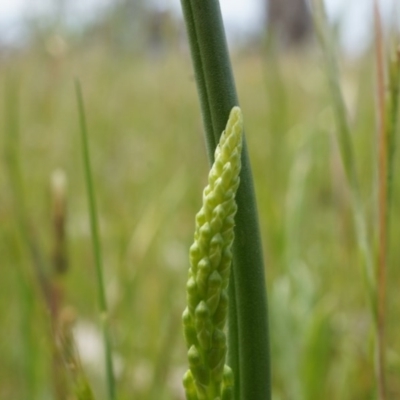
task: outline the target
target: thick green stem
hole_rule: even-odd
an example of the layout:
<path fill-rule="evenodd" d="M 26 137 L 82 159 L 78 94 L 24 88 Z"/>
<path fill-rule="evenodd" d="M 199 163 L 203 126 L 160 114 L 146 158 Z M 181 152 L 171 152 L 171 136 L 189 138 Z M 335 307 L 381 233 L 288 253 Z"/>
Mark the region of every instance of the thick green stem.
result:
<path fill-rule="evenodd" d="M 193 64 L 199 67 L 195 67 L 195 74 L 198 92 L 202 109 L 203 124 L 204 124 L 206 134 L 205 135 L 208 156 L 211 166 L 214 156 L 214 151 L 217 145 L 218 141 L 216 137 L 214 137 L 212 122 L 211 111 L 208 101 L 208 96 L 204 72 L 202 66 L 202 61 L 199 44 L 197 40 L 197 36 L 191 2 L 187 0 L 182 0 L 181 3 L 185 19 Z"/>
<path fill-rule="evenodd" d="M 229 342 L 229 364 L 233 369 L 235 377 L 235 400 L 260 399 L 270 399 L 270 364 L 267 301 L 262 250 L 258 222 L 258 217 L 249 158 L 245 141 L 243 141 L 241 183 L 236 197 L 238 208 L 235 233 L 233 271 L 230 285 Z M 230 111 L 238 102 L 227 46 L 219 3 L 217 0 L 181 0 L 187 28 L 206 133 L 210 162 L 212 162 L 212 155 L 227 121 Z"/>

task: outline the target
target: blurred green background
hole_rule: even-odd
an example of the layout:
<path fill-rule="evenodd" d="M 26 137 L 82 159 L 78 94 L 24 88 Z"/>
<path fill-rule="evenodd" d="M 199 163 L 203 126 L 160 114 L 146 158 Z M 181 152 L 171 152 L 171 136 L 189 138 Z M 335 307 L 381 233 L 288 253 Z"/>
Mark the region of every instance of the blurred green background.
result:
<path fill-rule="evenodd" d="M 106 399 L 99 313 L 96 304 L 96 285 L 83 171 L 74 78 L 79 77 L 83 89 L 100 226 L 119 399 L 184 399 L 180 379 L 187 368 L 180 316 L 184 309 L 189 247 L 193 240 L 194 216 L 201 205 L 201 194 L 207 178 L 208 166 L 194 78 L 183 26 L 172 14 L 155 12 L 137 1 L 130 10 L 116 7 L 95 21 L 78 27 L 65 26 L 59 18 L 31 21 L 28 39 L 22 44 L 0 48 L 0 150 L 0 267 L 0 399 L 53 399 L 54 373 L 51 318 L 38 282 L 30 252 L 17 221 L 18 207 L 12 188 L 13 177 L 6 159 L 7 139 L 16 133 L 12 127 L 12 107 L 17 105 L 19 134 L 16 150 L 20 162 L 29 232 L 46 263 L 44 274 L 54 281 L 60 296 L 59 317 L 73 319 L 73 332 L 81 363 L 97 399 Z M 231 44 L 233 67 L 244 117 L 258 203 L 264 251 L 269 302 L 274 399 L 374 399 L 376 395 L 371 321 L 353 227 L 348 188 L 334 134 L 335 125 L 321 55 L 314 41 L 300 47 L 273 47 L 262 36 Z M 371 246 L 377 248 L 377 153 L 374 60 L 370 50 L 355 60 L 340 59 L 343 91 L 348 108 Z M 400 398 L 400 297 L 398 292 L 400 253 L 399 179 L 395 174 L 388 269 L 387 308 L 387 379 L 390 399 Z M 52 214 L 51 176 L 61 169 L 67 178 L 66 249 L 68 272 L 56 277 L 51 262 L 55 244 Z M 396 172 L 400 164 L 396 155 Z"/>

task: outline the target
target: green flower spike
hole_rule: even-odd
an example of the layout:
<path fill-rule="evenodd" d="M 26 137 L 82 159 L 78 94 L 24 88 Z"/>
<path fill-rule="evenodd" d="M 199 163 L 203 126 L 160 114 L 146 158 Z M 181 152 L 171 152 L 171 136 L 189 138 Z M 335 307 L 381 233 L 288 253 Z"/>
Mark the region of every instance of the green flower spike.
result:
<path fill-rule="evenodd" d="M 232 258 L 231 248 L 234 240 L 234 218 L 237 208 L 235 197 L 240 181 L 241 157 L 243 126 L 242 114 L 239 107 L 234 107 L 231 111 L 226 128 L 215 151 L 215 160 L 209 174 L 208 184 L 203 193 L 203 206 L 196 216 L 196 224 L 194 242 L 190 249 L 190 261 L 189 278 L 187 284 L 187 301 L 188 305 L 183 314 L 184 333 L 188 349 L 189 370 L 185 374 L 183 381 L 187 400 L 233 400 L 233 373 L 225 363 L 227 349 L 226 338 L 224 331 L 228 310 L 228 296 L 227 292 Z"/>

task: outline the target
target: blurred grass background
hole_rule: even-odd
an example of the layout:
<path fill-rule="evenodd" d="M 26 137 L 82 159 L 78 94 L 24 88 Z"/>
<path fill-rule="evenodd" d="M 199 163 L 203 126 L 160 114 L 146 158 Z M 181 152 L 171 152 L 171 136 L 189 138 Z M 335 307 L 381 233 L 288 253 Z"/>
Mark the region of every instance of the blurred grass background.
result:
<path fill-rule="evenodd" d="M 201 192 L 206 182 L 208 167 L 194 79 L 188 51 L 171 33 L 160 51 L 121 51 L 107 41 L 83 41 L 49 32 L 26 48 L 4 53 L 0 61 L 0 79 L 3 89 L 10 80 L 17 82 L 20 135 L 18 148 L 30 226 L 44 254 L 50 257 L 54 240 L 51 225 L 50 177 L 56 169 L 64 170 L 68 180 L 66 234 L 67 238 L 68 270 L 61 283 L 64 287 L 63 308 L 75 315 L 74 332 L 82 363 L 97 399 L 106 398 L 87 203 L 82 166 L 77 107 L 73 85 L 74 76 L 81 79 L 85 101 L 92 163 L 99 214 L 119 399 L 184 399 L 180 380 L 187 366 L 180 319 L 185 302 L 185 287 L 188 265 L 187 254 L 194 232 L 194 216 L 201 204 Z M 302 51 L 273 52 L 261 44 L 233 49 L 233 66 L 244 116 L 249 150 L 252 163 L 262 232 L 269 297 L 274 399 L 375 399 L 375 387 L 371 321 L 361 274 L 347 186 L 335 138 L 331 103 L 319 51 L 313 47 Z M 0 244 L 1 266 L 0 293 L 0 399 L 52 399 L 51 323 L 35 277 L 29 252 L 17 227 L 15 207 L 4 155 L 6 145 L 8 97 L 0 96 L 0 144 L 2 159 L 0 174 Z M 369 52 L 358 60 L 342 61 L 342 82 L 351 121 L 371 246 L 376 249 L 377 181 L 374 62 Z M 400 398 L 400 297 L 398 293 L 400 249 L 399 181 L 395 175 L 387 295 L 387 365 L 389 398 Z"/>

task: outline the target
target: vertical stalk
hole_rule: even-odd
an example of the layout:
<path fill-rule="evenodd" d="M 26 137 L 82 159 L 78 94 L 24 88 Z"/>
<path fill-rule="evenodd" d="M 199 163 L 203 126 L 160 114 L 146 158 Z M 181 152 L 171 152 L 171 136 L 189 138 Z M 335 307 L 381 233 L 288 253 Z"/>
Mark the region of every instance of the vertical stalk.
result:
<path fill-rule="evenodd" d="M 242 154 L 242 171 L 240 176 L 241 182 L 236 198 L 238 209 L 236 217 L 235 240 L 233 249 L 234 259 L 230 283 L 229 330 L 228 336 L 229 354 L 229 363 L 235 374 L 235 400 L 258 399 L 269 400 L 271 395 L 270 380 L 270 361 L 267 304 L 262 250 L 251 170 L 246 144 L 244 139 Z M 231 110 L 238 102 L 226 41 L 220 8 L 218 0 L 181 0 L 189 38 L 203 118 L 210 162 L 213 162 L 213 154 Z"/>
<path fill-rule="evenodd" d="M 35 238 L 30 229 L 27 215 L 22 170 L 21 172 L 20 153 L 19 96 L 16 78 L 10 74 L 6 82 L 4 91 L 5 97 L 4 101 L 5 107 L 4 113 L 5 117 L 5 158 L 7 166 L 7 171 L 14 209 L 16 222 L 18 233 L 30 256 L 32 263 L 34 274 L 45 300 L 49 299 L 49 292 L 47 283 L 43 271 L 44 267 L 42 258 L 36 243 Z M 32 316 L 34 299 L 34 292 L 31 286 L 25 281 L 26 277 L 20 267 L 17 271 L 19 283 L 19 292 L 22 305 L 21 331 L 23 339 L 24 375 L 25 380 L 24 395 L 28 400 L 35 399 L 37 390 L 36 365 L 38 361 L 37 352 L 35 349 L 34 336 L 32 329 L 33 320 Z"/>
<path fill-rule="evenodd" d="M 63 306 L 64 290 L 62 279 L 67 271 L 66 229 L 66 177 L 62 170 L 57 170 L 52 173 L 50 184 L 51 202 L 51 213 L 53 240 L 53 248 L 51 260 L 52 270 L 49 279 L 52 292 L 51 316 L 52 340 L 52 369 L 54 397 L 58 400 L 64 400 L 68 395 L 68 385 L 65 370 L 61 343 L 63 343 L 62 336 L 63 334 L 60 322 L 60 312 Z"/>
<path fill-rule="evenodd" d="M 314 21 L 317 35 L 321 45 L 325 60 L 325 64 L 329 86 L 331 92 L 334 117 L 336 124 L 336 133 L 343 165 L 350 192 L 351 204 L 354 222 L 354 226 L 358 247 L 363 260 L 363 276 L 367 291 L 369 303 L 373 320 L 375 324 L 377 315 L 376 302 L 376 286 L 372 251 L 368 241 L 364 210 L 358 179 L 353 144 L 351 138 L 351 133 L 348 121 L 347 112 L 340 86 L 338 68 L 334 53 L 332 39 L 327 30 L 328 25 L 323 0 L 313 0 L 314 4 Z"/>
<path fill-rule="evenodd" d="M 385 94 L 385 86 L 384 65 L 383 44 L 381 20 L 378 4 L 376 0 L 374 2 L 374 12 L 376 64 L 377 79 L 378 137 L 378 212 L 379 216 L 378 227 L 379 238 L 378 255 L 377 298 L 377 346 L 376 350 L 377 364 L 378 398 L 381 400 L 386 400 L 385 367 L 385 315 L 387 252 L 387 217 L 388 211 L 387 192 L 387 175 L 388 149 L 386 125 Z"/>
<path fill-rule="evenodd" d="M 210 164 L 212 165 L 214 158 L 214 152 L 219 140 L 214 135 L 210 105 L 208 101 L 208 97 L 205 73 L 202 66 L 202 59 L 201 50 L 199 46 L 195 23 L 191 2 L 190 0 L 181 0 L 182 7 L 189 41 L 192 60 L 194 67 L 198 93 L 200 101 L 203 121 L 203 123 L 205 130 L 205 137 L 207 148 L 207 152 Z"/>
<path fill-rule="evenodd" d="M 395 47 L 395 55 L 389 54 L 388 61 L 389 68 L 387 73 L 389 91 L 386 96 L 384 49 L 381 17 L 378 2 L 374 0 L 374 8 L 375 40 L 377 79 L 378 123 L 378 170 L 379 188 L 378 192 L 379 230 L 378 264 L 377 268 L 378 290 L 377 304 L 378 314 L 378 329 L 377 370 L 379 386 L 378 390 L 379 400 L 387 399 L 386 376 L 385 341 L 386 331 L 386 298 L 388 261 L 390 254 L 389 244 L 390 226 L 390 211 L 392 192 L 392 185 L 394 170 L 394 157 L 398 119 L 400 56 L 399 49 Z M 392 31 L 393 38 L 397 35 Z"/>
<path fill-rule="evenodd" d="M 398 129 L 399 111 L 400 74 L 400 50 L 398 38 L 395 41 L 393 54 L 390 54 L 389 69 L 388 73 L 389 79 L 389 107 L 387 123 L 388 160 L 387 192 L 388 212 L 390 213 L 391 204 L 392 202 L 393 186 L 394 164 L 394 157 L 396 149 L 396 134 Z M 389 231 L 390 219 L 388 215 L 388 229 Z"/>
<path fill-rule="evenodd" d="M 10 186 L 13 198 L 15 212 L 17 225 L 22 239 L 28 250 L 31 260 L 34 273 L 47 307 L 51 310 L 51 289 L 45 273 L 47 269 L 47 265 L 36 236 L 30 224 L 27 211 L 24 186 L 19 154 L 19 131 L 18 98 L 16 85 L 11 77 L 6 88 L 6 99 L 5 103 L 8 108 L 6 111 L 6 157 L 10 182 Z"/>
<path fill-rule="evenodd" d="M 377 1 L 374 0 L 374 16 L 376 40 L 377 94 L 378 122 L 378 195 L 378 233 L 379 239 L 377 263 L 377 275 L 374 270 L 374 259 L 366 235 L 365 221 L 362 211 L 362 204 L 355 165 L 354 153 L 351 142 L 350 131 L 343 99 L 341 94 L 332 42 L 327 32 L 327 25 L 325 12 L 322 0 L 314 0 L 315 12 L 315 23 L 324 54 L 333 101 L 334 112 L 337 125 L 337 132 L 342 158 L 352 197 L 353 212 L 355 220 L 356 233 L 360 250 L 364 257 L 364 274 L 368 290 L 374 328 L 375 362 L 378 396 L 380 400 L 386 400 L 385 365 L 385 307 L 389 225 L 389 211 L 391 195 L 391 184 L 393 173 L 393 157 L 398 114 L 399 72 L 400 63 L 398 58 L 391 64 L 389 73 L 390 83 L 390 96 L 386 99 L 385 84 L 383 40 L 381 24 Z"/>
<path fill-rule="evenodd" d="M 93 244 L 93 251 L 95 262 L 96 275 L 98 290 L 98 305 L 100 310 L 100 314 L 103 336 L 105 355 L 107 383 L 108 387 L 108 400 L 116 400 L 115 378 L 114 378 L 110 335 L 108 317 L 108 313 L 103 273 L 102 258 L 96 207 L 94 187 L 91 170 L 88 140 L 87 128 L 84 107 L 82 92 L 80 82 L 76 80 L 75 85 L 78 107 L 82 144 L 82 154 L 84 166 L 84 170 L 89 206 L 91 232 Z"/>

